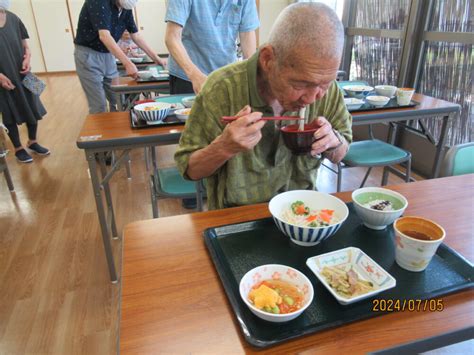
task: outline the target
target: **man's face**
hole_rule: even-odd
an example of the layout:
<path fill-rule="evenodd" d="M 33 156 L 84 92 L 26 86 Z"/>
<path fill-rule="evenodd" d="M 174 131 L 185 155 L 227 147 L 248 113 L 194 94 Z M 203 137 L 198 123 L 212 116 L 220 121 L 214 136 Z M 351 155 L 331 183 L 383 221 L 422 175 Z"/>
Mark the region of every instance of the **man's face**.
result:
<path fill-rule="evenodd" d="M 306 51 L 300 50 L 292 54 L 291 58 L 280 64 L 275 57 L 269 64 L 268 69 L 267 84 L 271 92 L 271 96 L 278 101 L 285 111 L 296 111 L 322 98 L 326 93 L 331 82 L 336 79 L 338 69 L 340 64 L 338 59 L 318 59 Z"/>

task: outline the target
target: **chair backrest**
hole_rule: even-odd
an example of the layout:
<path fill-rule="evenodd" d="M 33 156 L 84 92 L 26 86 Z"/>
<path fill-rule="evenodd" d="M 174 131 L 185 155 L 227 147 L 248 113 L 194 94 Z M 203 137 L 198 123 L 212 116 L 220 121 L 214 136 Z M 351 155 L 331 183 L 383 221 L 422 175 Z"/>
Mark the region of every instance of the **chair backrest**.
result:
<path fill-rule="evenodd" d="M 441 177 L 461 175 L 465 174 L 474 173 L 474 142 L 465 143 L 453 146 L 448 150 L 441 165 L 440 174 Z"/>

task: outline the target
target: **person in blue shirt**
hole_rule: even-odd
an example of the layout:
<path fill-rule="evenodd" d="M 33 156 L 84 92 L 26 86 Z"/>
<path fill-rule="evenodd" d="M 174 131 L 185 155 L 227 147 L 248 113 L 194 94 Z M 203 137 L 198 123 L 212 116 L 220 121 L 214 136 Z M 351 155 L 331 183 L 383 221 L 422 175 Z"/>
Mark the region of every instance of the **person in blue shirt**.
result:
<path fill-rule="evenodd" d="M 256 52 L 256 36 L 255 31 L 259 26 L 259 22 L 255 0 L 230 0 L 212 1 L 190 0 L 169 0 L 165 20 L 167 24 L 165 41 L 170 54 L 169 64 L 170 80 L 170 94 L 189 93 L 199 93 L 209 73 L 221 67 L 237 61 L 236 39 L 239 37 L 244 59 L 248 58 Z"/>
<path fill-rule="evenodd" d="M 239 36 L 240 45 L 244 59 L 251 57 L 256 51 L 256 36 L 255 31 L 259 26 L 259 22 L 255 0 L 229 0 L 213 1 L 191 0 L 169 0 L 165 20 L 167 24 L 165 42 L 170 54 L 169 62 L 170 84 L 170 94 L 199 93 L 208 75 L 213 71 L 237 60 L 237 50 L 236 41 Z M 183 199 L 182 204 L 184 208 L 191 209 L 197 207 L 196 198 L 191 199 Z"/>
<path fill-rule="evenodd" d="M 81 10 L 78 23 L 74 54 L 77 73 L 88 101 L 89 113 L 107 112 L 107 100 L 109 103 L 111 112 L 116 109 L 116 100 L 115 95 L 110 89 L 112 79 L 118 77 L 115 57 L 124 65 L 127 75 L 136 78 L 138 72 L 136 67 L 120 48 L 117 43 L 126 29 L 129 32 L 133 41 L 140 48 L 158 65 L 166 66 L 166 60 L 159 57 L 144 40 L 139 33 L 134 20 L 132 11 L 138 0 L 86 0 Z"/>

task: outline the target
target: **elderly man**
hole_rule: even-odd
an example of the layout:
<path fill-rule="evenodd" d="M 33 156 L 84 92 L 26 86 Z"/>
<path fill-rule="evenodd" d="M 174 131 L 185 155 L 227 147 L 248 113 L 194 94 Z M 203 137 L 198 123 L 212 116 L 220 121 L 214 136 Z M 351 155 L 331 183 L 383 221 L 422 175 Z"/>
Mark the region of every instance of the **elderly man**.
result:
<path fill-rule="evenodd" d="M 182 136 L 175 157 L 178 167 L 185 177 L 192 180 L 207 178 L 208 207 L 212 209 L 265 202 L 280 192 L 296 189 L 315 189 L 317 170 L 321 163 L 320 154 L 333 162 L 339 162 L 345 155 L 352 137 L 351 119 L 335 81 L 342 53 L 344 36 L 342 24 L 331 9 L 321 3 L 298 3 L 287 7 L 276 20 L 268 42 L 249 60 L 222 68 L 210 75 L 201 93 L 196 100 Z M 292 154 L 283 143 L 278 124 L 274 121 L 261 121 L 262 115 L 282 115 L 299 110 L 307 106 L 306 116 L 309 122 L 317 121 L 320 127 L 315 133 L 311 153 L 304 156 Z M 237 115 L 242 117 L 227 125 L 221 123 L 221 116 Z"/>

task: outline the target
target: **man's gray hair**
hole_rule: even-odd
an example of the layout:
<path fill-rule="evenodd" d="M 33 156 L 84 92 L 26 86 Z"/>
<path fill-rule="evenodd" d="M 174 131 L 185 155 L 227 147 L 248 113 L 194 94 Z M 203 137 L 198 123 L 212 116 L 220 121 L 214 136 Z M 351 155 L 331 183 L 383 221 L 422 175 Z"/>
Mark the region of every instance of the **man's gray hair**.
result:
<path fill-rule="evenodd" d="M 344 27 L 334 11 L 327 6 L 321 3 L 296 3 L 285 8 L 280 14 L 276 20 L 271 30 L 268 42 L 274 49 L 279 62 L 280 63 L 284 62 L 295 50 L 303 48 L 312 52 L 316 57 L 326 59 L 340 59 L 342 55 L 344 40 Z"/>

